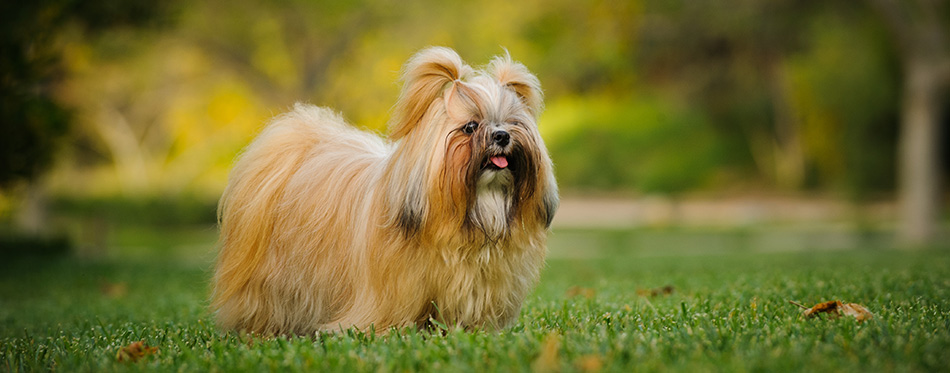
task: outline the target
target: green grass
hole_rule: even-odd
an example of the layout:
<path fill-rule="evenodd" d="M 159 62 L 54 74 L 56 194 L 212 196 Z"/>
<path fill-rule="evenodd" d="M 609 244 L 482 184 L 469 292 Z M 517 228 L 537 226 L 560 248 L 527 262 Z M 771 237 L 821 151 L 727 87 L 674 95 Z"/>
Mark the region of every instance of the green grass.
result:
<path fill-rule="evenodd" d="M 191 262 L 146 260 L 136 256 L 94 260 L 18 258 L 0 263 L 0 371 L 57 370 L 61 371 L 168 370 L 199 371 L 289 370 L 306 371 L 524 371 L 550 364 L 564 372 L 598 368 L 604 371 L 776 371 L 799 370 L 887 371 L 945 371 L 950 365 L 950 251 L 943 249 L 908 251 L 879 249 L 770 252 L 751 247 L 712 250 L 628 244 L 637 232 L 580 232 L 591 240 L 569 240 L 575 232 L 557 233 L 552 239 L 559 249 L 596 253 L 577 260 L 559 254 L 551 258 L 536 291 L 527 299 L 517 325 L 498 333 L 450 331 L 446 333 L 404 330 L 385 336 L 347 332 L 313 338 L 263 338 L 218 331 L 206 309 L 209 265 L 206 254 Z M 862 323 L 849 319 L 803 319 L 787 299 L 809 304 L 835 299 L 863 304 L 874 313 L 874 320 Z M 158 354 L 133 363 L 115 361 L 119 347 L 141 340 L 160 349 Z M 673 295 L 648 298 L 637 295 L 637 290 L 674 285 Z M 593 289 L 594 297 L 568 296 L 568 289 L 575 286 Z M 124 284 L 125 293 L 103 291 L 111 285 Z M 556 348 L 557 355 L 541 355 L 545 345 Z"/>

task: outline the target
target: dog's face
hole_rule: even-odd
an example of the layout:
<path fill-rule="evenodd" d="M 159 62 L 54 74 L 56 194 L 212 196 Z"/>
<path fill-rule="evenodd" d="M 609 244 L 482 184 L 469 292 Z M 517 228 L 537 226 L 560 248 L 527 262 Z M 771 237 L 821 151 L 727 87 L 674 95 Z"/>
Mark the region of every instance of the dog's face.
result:
<path fill-rule="evenodd" d="M 396 108 L 391 137 L 402 139 L 398 146 L 404 154 L 404 162 L 414 163 L 403 171 L 417 176 L 410 177 L 399 215 L 400 224 L 412 229 L 434 219 L 450 228 L 460 228 L 476 235 L 495 240 L 507 234 L 512 224 L 549 224 L 557 203 L 556 191 L 549 158 L 538 130 L 537 117 L 541 109 L 542 95 L 538 81 L 523 65 L 513 62 L 507 56 L 495 58 L 483 71 L 473 71 L 451 51 L 439 48 L 423 51 L 408 63 L 406 74 L 406 86 Z"/>
<path fill-rule="evenodd" d="M 463 182 L 452 186 L 466 192 L 467 224 L 491 237 L 496 237 L 505 232 L 507 226 L 519 211 L 521 202 L 529 200 L 538 187 L 542 164 L 547 162 L 543 143 L 538 132 L 536 118 L 522 97 L 514 90 L 504 85 L 495 76 L 478 76 L 467 82 L 458 82 L 446 101 L 448 121 L 447 161 L 443 165 L 446 174 L 456 173 Z"/>

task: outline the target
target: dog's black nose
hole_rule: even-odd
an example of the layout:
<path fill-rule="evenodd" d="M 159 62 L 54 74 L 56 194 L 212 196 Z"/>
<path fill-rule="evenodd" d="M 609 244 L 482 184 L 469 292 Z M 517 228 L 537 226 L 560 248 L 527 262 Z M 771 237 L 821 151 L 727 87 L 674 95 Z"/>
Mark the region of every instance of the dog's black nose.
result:
<path fill-rule="evenodd" d="M 495 144 L 502 147 L 507 146 L 510 140 L 510 136 L 509 133 L 503 130 L 500 130 L 493 133 L 493 140 Z"/>

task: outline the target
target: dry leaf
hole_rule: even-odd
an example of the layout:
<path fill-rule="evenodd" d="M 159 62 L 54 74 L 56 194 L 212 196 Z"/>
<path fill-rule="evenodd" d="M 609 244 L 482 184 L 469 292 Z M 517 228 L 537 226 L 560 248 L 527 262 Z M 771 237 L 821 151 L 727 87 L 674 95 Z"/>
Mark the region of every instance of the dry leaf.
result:
<path fill-rule="evenodd" d="M 603 360 L 600 356 L 595 354 L 586 355 L 579 358 L 575 361 L 575 365 L 579 371 L 586 372 L 598 372 L 602 370 L 603 364 Z"/>
<path fill-rule="evenodd" d="M 150 347 L 143 342 L 145 341 L 137 341 L 123 347 L 117 352 L 116 357 L 117 361 L 129 361 L 134 362 L 141 358 L 154 354 L 158 352 L 158 347 Z"/>
<path fill-rule="evenodd" d="M 855 303 L 845 303 L 840 307 L 840 311 L 843 315 L 855 317 L 857 321 L 862 322 L 870 319 L 874 317 L 868 309 L 862 305 Z"/>
<path fill-rule="evenodd" d="M 558 372 L 560 369 L 560 365 L 558 351 L 560 344 L 560 336 L 555 332 L 550 332 L 545 337 L 542 343 L 541 351 L 539 355 L 532 364 L 532 372 Z"/>
<path fill-rule="evenodd" d="M 594 297 L 596 293 L 594 289 L 576 286 L 573 286 L 566 291 L 566 297 L 572 298 L 578 296 L 582 296 L 585 298 L 590 299 Z"/>
<path fill-rule="evenodd" d="M 107 297 L 115 299 L 124 297 L 128 292 L 128 285 L 123 282 L 115 283 L 107 282 L 103 282 L 100 287 L 101 293 Z"/>
<path fill-rule="evenodd" d="M 803 315 L 808 318 L 812 318 L 824 314 L 828 314 L 831 319 L 840 317 L 842 315 L 851 316 L 860 322 L 873 318 L 873 315 L 862 305 L 855 303 L 846 303 L 837 300 L 819 303 L 810 308 L 792 301 L 789 302 L 804 309 Z"/>
<path fill-rule="evenodd" d="M 638 289 L 637 294 L 643 297 L 656 297 L 662 295 L 669 295 L 673 293 L 676 289 L 671 285 L 667 285 L 662 287 L 651 289 Z"/>

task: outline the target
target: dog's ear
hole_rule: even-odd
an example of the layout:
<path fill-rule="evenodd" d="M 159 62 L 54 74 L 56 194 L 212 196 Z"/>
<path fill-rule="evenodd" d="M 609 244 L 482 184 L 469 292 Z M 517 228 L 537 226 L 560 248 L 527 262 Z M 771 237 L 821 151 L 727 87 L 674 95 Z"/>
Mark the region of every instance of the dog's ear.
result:
<path fill-rule="evenodd" d="M 419 52 L 408 61 L 403 70 L 402 79 L 404 83 L 399 99 L 393 109 L 392 119 L 389 124 L 390 138 L 394 140 L 404 137 L 422 119 L 432 102 L 443 94 L 446 88 L 456 81 L 471 73 L 471 68 L 465 64 L 454 50 L 443 47 L 430 47 Z"/>
<path fill-rule="evenodd" d="M 488 70 L 503 86 L 514 91 L 522 100 L 528 108 L 532 115 L 537 118 L 543 109 L 543 94 L 538 78 L 534 75 L 522 64 L 512 60 L 509 53 L 505 50 L 505 54 L 494 58 L 488 65 Z"/>
<path fill-rule="evenodd" d="M 543 209 L 542 213 L 545 221 L 545 227 L 549 229 L 559 205 L 559 201 L 558 188 L 555 180 L 553 174 L 550 174 L 549 179 L 545 182 L 547 183 L 542 200 Z"/>
<path fill-rule="evenodd" d="M 395 221 L 396 225 L 403 230 L 407 237 L 414 236 L 419 230 L 424 222 L 427 206 L 425 195 L 419 190 L 413 187 L 416 185 L 410 185 L 405 198 L 400 201 L 401 203 L 398 208 Z"/>

